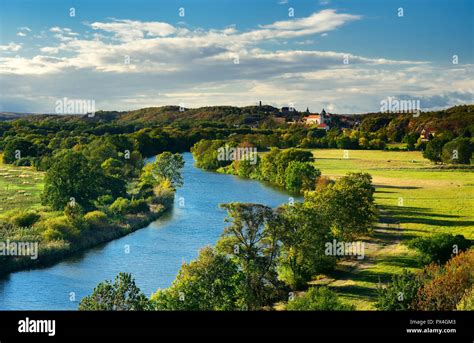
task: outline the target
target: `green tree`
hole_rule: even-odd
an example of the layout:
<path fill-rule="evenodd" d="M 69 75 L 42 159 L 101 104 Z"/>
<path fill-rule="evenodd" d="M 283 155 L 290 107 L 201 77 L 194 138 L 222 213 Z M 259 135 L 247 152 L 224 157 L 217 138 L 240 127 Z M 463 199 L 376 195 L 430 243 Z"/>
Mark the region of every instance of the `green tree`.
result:
<path fill-rule="evenodd" d="M 165 152 L 156 156 L 156 160 L 152 163 L 148 164 L 144 169 L 144 172 L 141 177 L 142 181 L 155 185 L 161 182 L 166 179 L 169 180 L 174 188 L 179 187 L 183 185 L 183 179 L 181 173 L 181 171 L 184 166 L 184 159 L 179 153 L 173 154 L 169 152 Z"/>
<path fill-rule="evenodd" d="M 210 247 L 206 247 L 200 251 L 198 258 L 188 264 L 183 264 L 176 278 L 168 289 L 158 290 L 151 298 L 155 310 L 237 310 L 242 308 L 242 296 L 241 291 L 243 280 L 242 272 L 238 270 L 238 265 L 232 260 L 223 255 L 216 252 Z"/>
<path fill-rule="evenodd" d="M 375 190 L 372 184 L 370 175 L 365 173 L 349 173 L 332 184 L 330 184 L 317 192 L 308 192 L 305 197 L 305 201 L 312 203 L 316 211 L 320 213 L 330 225 L 335 236 L 340 239 L 349 241 L 366 234 L 371 230 L 373 222 L 376 220 L 376 209 L 373 196 Z"/>
<path fill-rule="evenodd" d="M 79 310 L 84 311 L 136 311 L 151 310 L 151 304 L 149 300 L 136 285 L 134 280 L 130 274 L 126 273 L 120 273 L 116 276 L 114 284 L 107 280 L 99 284 L 94 290 L 92 294 L 82 299 L 79 305 Z"/>
<path fill-rule="evenodd" d="M 311 163 L 307 162 L 291 161 L 285 171 L 286 189 L 293 192 L 302 192 L 308 190 L 315 190 L 316 182 L 321 173 L 319 170 L 314 167 Z"/>
<path fill-rule="evenodd" d="M 239 265 L 244 275 L 246 307 L 251 310 L 258 309 L 269 301 L 274 294 L 275 288 L 278 282 L 275 268 L 279 249 L 279 229 L 275 222 L 275 215 L 272 209 L 263 205 L 247 203 L 230 203 L 220 205 L 229 212 L 226 221 L 232 223 L 224 231 L 223 236 L 217 244 L 218 251 L 231 255 Z"/>
<path fill-rule="evenodd" d="M 470 159 L 472 158 L 472 154 L 474 150 L 474 144 L 467 138 L 459 137 L 445 144 L 442 149 L 441 158 L 442 162 L 447 163 L 470 164 Z"/>
<path fill-rule="evenodd" d="M 301 203 L 297 203 L 289 207 L 289 205 L 279 208 L 278 223 L 281 229 L 281 253 L 278 259 L 278 277 L 289 286 L 293 289 L 299 289 L 304 286 L 314 276 L 319 273 L 324 273 L 333 269 L 336 259 L 325 254 L 325 243 L 331 240 L 332 236 L 329 225 L 319 214 L 315 209 Z"/>
<path fill-rule="evenodd" d="M 69 201 L 73 200 L 85 208 L 88 209 L 92 207 L 92 201 L 102 194 L 108 189 L 111 189 L 117 193 L 124 191 L 124 185 L 123 181 L 118 180 L 114 183 L 109 179 L 104 176 L 101 169 L 91 169 L 87 159 L 80 153 L 69 151 L 59 155 L 56 155 L 53 163 L 46 173 L 44 189 L 42 195 L 42 204 L 49 205 L 56 210 L 63 210 Z"/>
<path fill-rule="evenodd" d="M 431 161 L 436 163 L 441 162 L 441 158 L 442 150 L 444 145 L 447 141 L 445 138 L 441 137 L 435 137 L 428 142 L 424 151 L 423 152 L 423 156 Z"/>

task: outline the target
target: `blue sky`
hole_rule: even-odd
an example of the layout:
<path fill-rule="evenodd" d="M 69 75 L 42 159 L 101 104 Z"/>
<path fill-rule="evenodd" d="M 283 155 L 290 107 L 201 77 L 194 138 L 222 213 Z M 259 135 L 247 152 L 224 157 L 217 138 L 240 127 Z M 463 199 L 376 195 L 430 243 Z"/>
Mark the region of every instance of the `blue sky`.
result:
<path fill-rule="evenodd" d="M 299 109 L 319 110 L 323 106 L 337 113 L 353 113 L 379 110 L 380 102 L 388 97 L 421 99 L 422 110 L 473 102 L 474 26 L 473 1 L 449 0 L 390 1 L 362 0 L 342 1 L 322 0 L 303 1 L 286 0 L 128 1 L 22 1 L 0 0 L 0 111 L 54 112 L 55 99 L 64 97 L 95 100 L 97 108 L 121 110 L 180 103 L 190 107 L 209 105 L 246 105 L 261 101 L 277 106 L 293 104 Z M 75 17 L 68 16 L 70 7 L 75 8 Z M 184 17 L 179 16 L 179 8 L 184 8 Z M 403 9 L 403 17 L 398 16 L 399 7 Z M 457 64 L 453 63 L 453 55 L 457 55 Z M 292 8 L 295 16 L 288 16 Z M 130 63 L 124 62 L 128 55 Z"/>

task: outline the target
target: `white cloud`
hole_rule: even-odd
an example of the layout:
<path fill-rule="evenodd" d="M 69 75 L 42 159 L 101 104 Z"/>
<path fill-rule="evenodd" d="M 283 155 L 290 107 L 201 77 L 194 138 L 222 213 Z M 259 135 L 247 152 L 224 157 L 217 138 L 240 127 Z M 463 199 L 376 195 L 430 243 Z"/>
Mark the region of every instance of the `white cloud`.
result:
<path fill-rule="evenodd" d="M 11 42 L 7 45 L 0 45 L 0 51 L 12 52 L 16 52 L 20 50 L 21 48 L 21 44 L 16 44 L 12 42 Z"/>
<path fill-rule="evenodd" d="M 342 51 L 292 50 L 269 50 L 261 43 L 294 41 L 297 45 L 315 44 L 312 35 L 323 35 L 361 17 L 356 15 L 339 13 L 334 10 L 324 10 L 307 17 L 276 22 L 241 32 L 234 26 L 218 29 L 205 29 L 176 26 L 166 23 L 116 19 L 106 22 L 95 22 L 88 25 L 92 32 L 81 35 L 68 28 L 53 27 L 48 30 L 57 40 L 55 45 L 40 47 L 37 55 L 32 57 L 0 57 L 0 73 L 5 91 L 0 96 L 4 111 L 27 107 L 29 111 L 54 112 L 54 103 L 51 99 L 66 97 L 95 99 L 98 107 L 105 109 L 131 109 L 148 106 L 184 103 L 191 107 L 218 104 L 245 105 L 259 100 L 279 106 L 291 103 L 316 110 L 320 107 L 331 105 L 338 112 L 359 112 L 375 110 L 383 98 L 400 94 L 412 94 L 431 99 L 436 95 L 443 96 L 442 101 L 455 103 L 467 95 L 474 93 L 469 77 L 473 71 L 473 66 L 439 67 L 423 61 L 397 60 L 361 56 Z M 22 46 L 12 43 L 0 47 L 0 51 L 18 51 Z M 345 56 L 349 56 L 349 66 L 343 63 Z M 130 64 L 125 63 L 128 56 Z"/>

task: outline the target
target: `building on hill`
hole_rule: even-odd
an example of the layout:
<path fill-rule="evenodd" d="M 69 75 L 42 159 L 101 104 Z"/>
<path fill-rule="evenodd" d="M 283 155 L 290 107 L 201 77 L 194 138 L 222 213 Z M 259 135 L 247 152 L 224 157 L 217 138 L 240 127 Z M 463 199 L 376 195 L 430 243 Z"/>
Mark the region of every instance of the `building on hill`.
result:
<path fill-rule="evenodd" d="M 425 142 L 430 140 L 430 138 L 435 136 L 436 133 L 437 132 L 428 128 L 423 128 L 420 134 L 421 141 L 423 141 Z"/>
<path fill-rule="evenodd" d="M 305 125 L 310 126 L 315 126 L 319 129 L 329 130 L 330 114 L 326 113 L 327 112 L 323 109 L 320 114 L 316 114 L 316 115 L 312 114 L 308 115 L 303 118 Z"/>

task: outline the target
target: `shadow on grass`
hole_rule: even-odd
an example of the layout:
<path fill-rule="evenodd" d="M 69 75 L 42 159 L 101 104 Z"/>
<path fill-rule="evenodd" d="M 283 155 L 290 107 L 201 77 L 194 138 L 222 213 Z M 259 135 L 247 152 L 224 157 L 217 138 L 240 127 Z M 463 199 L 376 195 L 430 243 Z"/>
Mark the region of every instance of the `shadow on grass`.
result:
<path fill-rule="evenodd" d="M 443 226 L 447 227 L 454 226 L 474 226 L 474 221 L 470 220 L 455 220 L 462 217 L 461 216 L 455 215 L 441 214 L 429 212 L 429 209 L 417 207 L 397 206 L 380 206 L 380 209 L 387 211 L 389 215 L 401 224 L 407 223 L 420 224 L 435 226 Z M 382 216 L 382 223 L 383 221 L 388 216 Z M 454 220 L 447 220 L 452 219 Z"/>
<path fill-rule="evenodd" d="M 374 184 L 374 187 L 379 188 L 396 189 L 407 190 L 420 189 L 423 187 L 413 186 L 396 186 L 392 185 L 378 184 Z"/>

